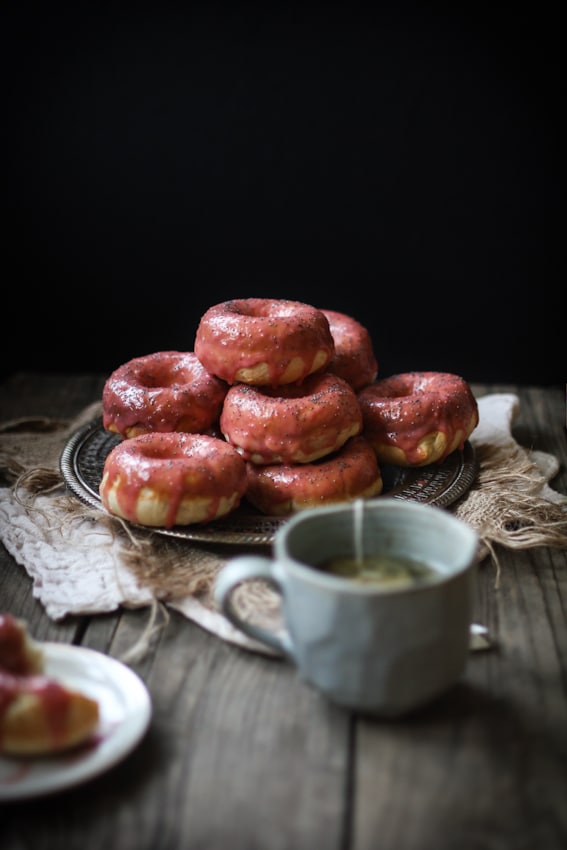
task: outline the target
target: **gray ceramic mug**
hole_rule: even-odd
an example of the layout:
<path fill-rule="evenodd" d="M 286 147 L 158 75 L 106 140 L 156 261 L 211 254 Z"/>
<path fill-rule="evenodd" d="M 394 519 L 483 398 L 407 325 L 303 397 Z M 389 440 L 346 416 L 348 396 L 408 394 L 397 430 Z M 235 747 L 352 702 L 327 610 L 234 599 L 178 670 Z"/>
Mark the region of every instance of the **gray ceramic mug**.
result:
<path fill-rule="evenodd" d="M 426 704 L 450 688 L 463 672 L 468 658 L 478 546 L 476 531 L 442 508 L 383 497 L 379 499 L 302 511 L 285 523 L 275 534 L 272 558 L 249 554 L 232 559 L 220 572 L 215 587 L 215 601 L 228 620 L 242 632 L 292 660 L 302 677 L 339 705 L 384 716 L 398 716 Z M 338 556 L 360 556 L 382 555 L 422 562 L 433 569 L 429 580 L 397 587 L 378 582 L 366 584 L 322 571 L 319 565 Z M 231 596 L 241 582 L 265 579 L 281 594 L 284 631 L 280 634 L 239 617 Z"/>

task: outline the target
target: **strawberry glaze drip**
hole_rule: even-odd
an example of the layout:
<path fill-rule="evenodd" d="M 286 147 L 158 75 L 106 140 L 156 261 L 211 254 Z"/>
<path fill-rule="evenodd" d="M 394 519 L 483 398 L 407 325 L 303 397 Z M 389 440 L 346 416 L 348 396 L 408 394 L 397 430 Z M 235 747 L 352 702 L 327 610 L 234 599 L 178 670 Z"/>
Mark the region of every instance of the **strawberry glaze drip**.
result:
<path fill-rule="evenodd" d="M 368 330 L 354 318 L 339 312 L 330 310 L 322 310 L 329 323 L 335 346 L 335 351 L 327 368 L 331 372 L 343 378 L 357 391 L 374 381 L 378 372 L 378 364 L 374 353 L 372 341 Z"/>
<path fill-rule="evenodd" d="M 65 687 L 53 680 L 41 675 L 25 676 L 16 675 L 5 672 L 0 672 L 0 730 L 3 726 L 3 719 L 11 704 L 22 695 L 29 695 L 40 701 L 47 731 L 53 745 L 58 746 L 64 739 L 68 729 L 71 695 Z M 0 738 L 0 750 L 2 745 Z"/>
<path fill-rule="evenodd" d="M 410 372 L 385 378 L 363 389 L 357 396 L 363 415 L 364 433 L 372 443 L 381 443 L 397 447 L 404 452 L 410 464 L 418 464 L 423 460 L 418 448 L 419 441 L 433 432 L 442 432 L 447 438 L 447 449 L 440 459 L 445 460 L 456 434 L 460 431 L 465 435 L 461 441 L 459 448 L 463 448 L 465 440 L 471 432 L 470 424 L 472 419 L 475 426 L 478 422 L 478 408 L 477 403 L 467 382 L 459 376 L 449 373 L 427 372 Z"/>
<path fill-rule="evenodd" d="M 256 463 L 292 462 L 313 460 L 338 449 L 349 438 L 362 430 L 362 415 L 355 392 L 347 382 L 337 376 L 326 372 L 309 376 L 300 384 L 291 384 L 273 389 L 236 384 L 228 390 L 220 420 L 221 431 L 232 445 L 236 446 L 245 459 L 254 459 Z"/>
<path fill-rule="evenodd" d="M 248 483 L 247 499 L 264 513 L 279 515 L 291 512 L 299 506 L 315 506 L 336 501 L 351 500 L 363 495 L 367 497 L 378 495 L 382 489 L 381 473 L 374 450 L 363 436 L 354 436 L 337 452 L 312 463 L 304 464 L 279 464 L 264 466 L 247 463 Z"/>
<path fill-rule="evenodd" d="M 218 420 L 228 385 L 207 371 L 193 352 L 164 351 L 135 358 L 117 368 L 108 378 L 103 389 L 103 426 L 125 437 L 142 433 L 180 431 L 196 433 L 207 430 Z"/>
<path fill-rule="evenodd" d="M 237 373 L 242 369 L 251 369 L 263 363 L 268 364 L 271 386 L 278 386 L 291 361 L 295 358 L 302 358 L 304 366 L 300 381 L 312 372 L 316 357 L 323 351 L 326 359 L 319 368 L 323 368 L 330 359 L 334 351 L 334 343 L 326 317 L 313 306 L 296 301 L 258 298 L 249 298 L 226 301 L 210 308 L 202 316 L 195 339 L 194 349 L 205 368 L 230 384 L 235 384 Z"/>
<path fill-rule="evenodd" d="M 234 449 L 223 440 L 202 434 L 167 433 L 144 434 L 125 441 L 114 447 L 106 458 L 100 492 L 102 504 L 108 508 L 108 492 L 117 484 L 117 497 L 124 517 L 133 522 L 137 522 L 137 506 L 141 491 L 147 488 L 167 501 L 168 509 L 164 527 L 169 528 L 174 525 L 181 501 L 192 496 L 210 500 L 208 519 L 213 519 L 217 515 L 221 498 L 231 497 L 235 492 L 244 493 L 246 474 L 244 461 Z"/>

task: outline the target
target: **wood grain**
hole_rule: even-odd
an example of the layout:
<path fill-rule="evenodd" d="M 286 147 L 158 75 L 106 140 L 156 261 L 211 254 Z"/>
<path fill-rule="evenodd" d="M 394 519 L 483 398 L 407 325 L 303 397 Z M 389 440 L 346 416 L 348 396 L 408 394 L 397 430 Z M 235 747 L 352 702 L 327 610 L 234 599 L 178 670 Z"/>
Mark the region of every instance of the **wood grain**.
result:
<path fill-rule="evenodd" d="M 289 663 L 230 646 L 172 611 L 151 639 L 150 653 L 130 665 L 147 683 L 153 702 L 153 719 L 147 735 L 131 755 L 107 773 L 79 787 L 43 799 L 0 805 L 1 850 L 253 850 L 512 850 L 564 850 L 567 839 L 567 552 L 539 547 L 524 551 L 500 551 L 501 580 L 495 588 L 495 571 L 488 563 L 480 572 L 475 616 L 489 627 L 495 648 L 472 655 L 462 680 L 451 692 L 418 714 L 396 721 L 382 721 L 337 709 L 299 678 Z M 38 638 L 79 643 L 120 658 L 140 639 L 149 624 L 148 608 L 51 622 L 35 599 L 27 573 L 0 546 L 0 607 L 25 618 Z M 71 417 L 100 396 L 103 375 L 64 376 L 19 374 L 0 386 L 1 419 L 35 415 Z M 524 446 L 556 454 L 562 464 L 553 486 L 567 493 L 564 388 L 474 386 L 477 396 L 492 391 L 518 392 L 522 405 L 513 431 Z"/>

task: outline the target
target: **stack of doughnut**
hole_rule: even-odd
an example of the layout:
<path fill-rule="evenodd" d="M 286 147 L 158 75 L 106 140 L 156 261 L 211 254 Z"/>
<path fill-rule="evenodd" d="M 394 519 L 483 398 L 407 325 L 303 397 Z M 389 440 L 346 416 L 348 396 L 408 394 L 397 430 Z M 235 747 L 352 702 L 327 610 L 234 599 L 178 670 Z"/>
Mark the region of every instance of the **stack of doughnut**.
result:
<path fill-rule="evenodd" d="M 381 463 L 416 467 L 442 461 L 451 452 L 462 447 L 479 420 L 476 402 L 465 380 L 449 373 L 413 372 L 377 381 L 378 365 L 368 330 L 350 315 L 287 299 L 241 298 L 215 304 L 202 315 L 191 352 L 164 351 L 136 358 L 120 366 L 106 381 L 103 391 L 103 425 L 122 439 L 106 457 L 100 491 L 102 504 L 111 514 L 142 525 L 164 528 L 212 521 L 234 511 L 244 498 L 263 514 L 281 516 L 328 503 L 371 498 L 382 493 Z"/>
<path fill-rule="evenodd" d="M 43 756 L 58 753 L 87 742 L 94 734 L 99 724 L 99 705 L 96 700 L 77 690 L 68 687 L 45 673 L 42 649 L 31 637 L 24 622 L 8 613 L 0 613 L 0 752 L 12 756 Z"/>
<path fill-rule="evenodd" d="M 219 423 L 222 436 L 245 459 L 247 467 L 246 499 L 264 514 L 279 516 L 323 504 L 376 496 L 382 491 L 382 479 L 376 456 L 367 440 L 361 435 L 363 423 L 355 388 L 346 377 L 357 371 L 354 366 L 349 373 L 348 350 L 337 343 L 328 318 L 323 311 L 303 303 L 262 299 L 244 299 L 214 306 L 201 319 L 195 341 L 195 352 L 203 364 L 230 385 L 224 401 Z M 372 378 L 375 363 L 371 350 L 357 349 L 356 356 Z M 334 313 L 335 328 L 340 324 L 340 314 Z M 357 374 L 355 379 L 365 382 L 366 378 Z M 348 316 L 344 322 L 355 324 Z"/>

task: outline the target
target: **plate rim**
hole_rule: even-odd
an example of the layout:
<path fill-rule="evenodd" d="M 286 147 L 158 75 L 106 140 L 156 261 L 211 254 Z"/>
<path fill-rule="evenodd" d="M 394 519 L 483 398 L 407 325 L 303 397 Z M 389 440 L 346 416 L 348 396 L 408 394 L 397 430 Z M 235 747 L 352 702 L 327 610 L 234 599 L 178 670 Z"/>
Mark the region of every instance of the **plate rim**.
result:
<path fill-rule="evenodd" d="M 249 545 L 256 546 L 270 546 L 277 531 L 290 517 L 269 516 L 258 514 L 258 523 L 266 527 L 267 531 L 238 531 L 223 529 L 221 523 L 225 520 L 230 522 L 230 515 L 206 526 L 196 525 L 168 529 L 144 526 L 128 521 L 128 525 L 145 533 L 154 533 L 160 536 L 184 540 L 189 542 L 239 546 Z M 101 512 L 105 516 L 116 519 L 104 509 L 98 496 L 81 479 L 76 461 L 78 452 L 94 432 L 107 433 L 102 424 L 102 416 L 98 415 L 80 427 L 68 438 L 60 456 L 60 470 L 65 482 L 71 491 L 80 501 Z M 448 507 L 468 491 L 478 476 L 478 461 L 474 445 L 467 439 L 462 450 L 457 450 L 451 454 L 460 453 L 459 464 L 461 471 L 459 477 L 451 482 L 435 499 L 422 501 L 442 507 Z M 403 500 L 420 501 L 409 497 L 406 491 L 387 492 L 375 498 L 395 498 Z M 425 471 L 429 467 L 408 468 L 407 472 Z"/>
<path fill-rule="evenodd" d="M 64 672 L 57 674 L 57 664 L 71 660 L 79 674 L 83 671 L 84 691 L 88 692 L 88 683 L 94 681 L 93 675 L 89 675 L 89 669 L 104 674 L 104 679 L 96 678 L 100 688 L 109 690 L 112 683 L 122 697 L 124 712 L 116 727 L 108 730 L 94 748 L 87 747 L 82 755 L 80 748 L 76 751 L 79 756 L 68 761 L 69 753 L 63 753 L 52 756 L 24 757 L 0 755 L 0 762 L 13 766 L 16 773 L 23 766 L 30 766 L 21 780 L 11 779 L 9 773 L 6 779 L 0 779 L 0 803 L 29 799 L 61 791 L 81 784 L 100 775 L 124 759 L 142 739 L 148 729 L 152 715 L 152 701 L 147 686 L 134 670 L 114 657 L 95 649 L 60 642 L 46 641 L 37 643 L 44 655 L 48 675 L 63 681 L 65 677 Z M 43 772 L 33 775 L 34 763 L 53 766 L 53 773 Z"/>

